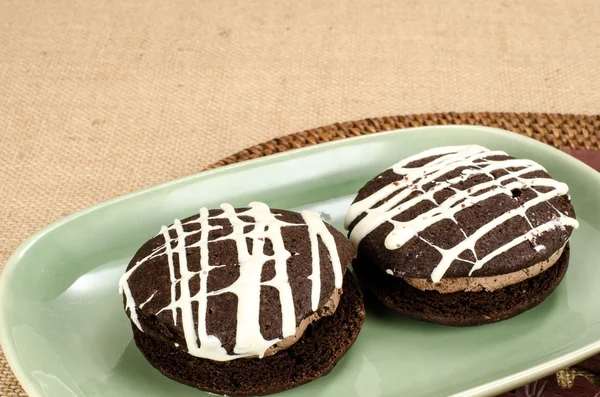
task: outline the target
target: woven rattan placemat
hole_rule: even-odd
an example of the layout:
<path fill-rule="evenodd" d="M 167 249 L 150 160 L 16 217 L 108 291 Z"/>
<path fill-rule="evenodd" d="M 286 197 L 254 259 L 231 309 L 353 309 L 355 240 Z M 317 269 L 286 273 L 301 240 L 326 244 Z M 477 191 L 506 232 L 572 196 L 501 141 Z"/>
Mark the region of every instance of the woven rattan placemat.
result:
<path fill-rule="evenodd" d="M 402 116 L 394 116 L 339 123 L 300 132 L 258 144 L 219 161 L 207 168 L 213 168 L 285 151 L 340 139 L 391 130 L 421 126 L 459 124 L 481 125 L 502 128 L 522 134 L 567 151 L 587 149 L 588 150 L 600 150 L 600 115 L 580 115 L 525 113 L 437 113 Z M 556 383 L 556 387 L 582 386 L 584 376 L 597 384 L 598 378 L 595 373 L 579 368 L 574 368 L 559 372 L 555 377 L 545 378 L 544 385 L 550 382 Z M 3 355 L 0 358 L 0 397 L 27 396 L 12 373 Z M 537 385 L 518 390 L 517 394 L 530 392 L 531 387 L 542 387 Z M 579 380 L 574 382 L 575 375 Z M 535 394 L 541 396 L 547 394 Z M 600 388 L 595 390 L 600 392 Z"/>
<path fill-rule="evenodd" d="M 340 139 L 379 132 L 412 127 L 456 124 L 479 125 L 501 128 L 519 133 L 564 150 L 588 149 L 600 150 L 600 115 L 581 115 L 530 113 L 450 113 L 421 114 L 404 116 L 396 116 L 373 118 L 357 121 L 344 122 L 307 130 L 271 140 L 241 151 L 217 162 L 208 168 L 212 168 L 285 151 Z"/>

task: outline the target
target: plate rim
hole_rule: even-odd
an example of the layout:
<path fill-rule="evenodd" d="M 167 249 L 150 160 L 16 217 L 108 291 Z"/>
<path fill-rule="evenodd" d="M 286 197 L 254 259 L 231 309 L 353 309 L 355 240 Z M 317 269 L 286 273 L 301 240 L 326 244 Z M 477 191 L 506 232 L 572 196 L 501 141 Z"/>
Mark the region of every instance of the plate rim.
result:
<path fill-rule="evenodd" d="M 547 151 L 578 168 L 579 172 L 585 173 L 587 178 L 595 179 L 600 187 L 600 173 L 574 157 L 552 146 L 518 133 L 499 128 L 474 125 L 453 124 L 449 125 L 423 126 L 398 129 L 336 140 L 264 156 L 195 173 L 154 185 L 103 201 L 78 211 L 51 223 L 35 232 L 24 240 L 8 258 L 0 274 L 0 345 L 11 370 L 25 392 L 31 397 L 43 397 L 21 363 L 5 315 L 6 287 L 23 254 L 41 238 L 66 223 L 90 213 L 120 202 L 155 191 L 217 175 L 232 172 L 241 167 L 247 168 L 275 162 L 285 157 L 303 156 L 313 152 L 325 151 L 332 147 L 358 144 L 365 140 L 385 139 L 386 136 L 428 130 L 468 130 L 475 132 L 506 137 L 510 139 L 525 142 Z M 554 359 L 516 373 L 451 395 L 451 397 L 480 396 L 503 392 L 549 375 L 559 370 L 600 352 L 600 336 L 597 341 L 588 344 L 578 349 Z"/>

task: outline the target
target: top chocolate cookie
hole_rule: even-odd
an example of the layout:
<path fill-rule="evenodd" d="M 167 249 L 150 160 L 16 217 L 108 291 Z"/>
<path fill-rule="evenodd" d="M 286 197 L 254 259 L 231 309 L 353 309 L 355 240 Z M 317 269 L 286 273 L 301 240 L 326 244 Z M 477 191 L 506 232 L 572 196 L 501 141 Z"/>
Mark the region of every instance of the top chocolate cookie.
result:
<path fill-rule="evenodd" d="M 444 277 L 481 277 L 511 273 L 547 260 L 563 247 L 578 224 L 569 198 L 567 185 L 552 179 L 543 167 L 534 161 L 516 159 L 500 151 L 491 151 L 480 146 L 471 145 L 431 149 L 403 160 L 370 181 L 360 190 L 346 217 L 346 226 L 351 240 L 358 245 L 358 259 L 377 266 L 389 274 L 400 277 L 429 278 L 436 283 Z"/>
<path fill-rule="evenodd" d="M 132 259 L 120 283 L 126 309 L 132 322 L 141 330 L 156 338 L 185 350 L 191 355 L 218 361 L 269 354 L 293 344 L 302 334 L 309 323 L 334 312 L 340 297 L 344 272 L 354 256 L 354 247 L 342 234 L 323 222 L 316 212 L 307 211 L 301 213 L 271 209 L 265 203 L 251 203 L 249 207 L 236 209 L 226 203 L 218 210 L 201 209 L 199 214 L 163 227 L 157 235 L 142 246 Z"/>

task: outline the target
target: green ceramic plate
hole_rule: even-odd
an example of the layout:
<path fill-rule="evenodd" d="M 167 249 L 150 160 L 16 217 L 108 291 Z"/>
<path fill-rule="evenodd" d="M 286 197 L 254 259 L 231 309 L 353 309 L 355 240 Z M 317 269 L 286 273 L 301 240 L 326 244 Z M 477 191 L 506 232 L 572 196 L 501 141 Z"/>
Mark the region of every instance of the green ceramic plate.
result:
<path fill-rule="evenodd" d="M 401 318 L 368 303 L 366 323 L 355 345 L 330 375 L 281 395 L 289 396 L 393 396 L 492 395 L 537 379 L 600 351 L 600 289 L 596 286 L 600 276 L 600 210 L 600 174 L 562 152 L 517 134 L 482 127 L 448 126 L 403 130 L 344 140 L 258 159 L 180 179 L 103 203 L 68 217 L 31 236 L 8 260 L 0 282 L 0 341 L 13 370 L 31 397 L 122 396 L 134 397 L 201 396 L 201 392 L 167 379 L 147 364 L 132 342 L 132 333 L 117 290 L 117 281 L 136 249 L 162 225 L 196 212 L 200 206 L 214 207 L 225 201 L 241 207 L 251 201 L 266 201 L 271 207 L 318 210 L 340 230 L 343 217 L 354 195 L 364 182 L 401 158 L 431 147 L 474 143 L 538 161 L 557 179 L 568 182 L 581 227 L 573 234 L 571 268 L 559 288 L 540 306 L 515 318 L 495 324 L 469 328 L 444 327 Z"/>

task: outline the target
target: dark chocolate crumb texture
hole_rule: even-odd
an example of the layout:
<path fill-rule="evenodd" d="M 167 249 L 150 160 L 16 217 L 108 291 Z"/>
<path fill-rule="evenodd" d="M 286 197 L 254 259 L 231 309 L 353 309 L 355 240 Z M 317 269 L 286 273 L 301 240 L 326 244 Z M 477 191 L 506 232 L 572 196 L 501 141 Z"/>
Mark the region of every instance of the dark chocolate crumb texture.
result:
<path fill-rule="evenodd" d="M 370 271 L 368 264 L 363 262 L 357 262 L 353 269 L 369 293 L 389 309 L 405 316 L 424 321 L 453 326 L 470 326 L 486 324 L 510 318 L 515 316 L 538 305 L 549 296 L 562 280 L 567 270 L 569 257 L 569 250 L 568 245 L 555 265 L 537 276 L 529 278 L 524 281 L 491 291 L 440 293 L 436 291 L 423 291 L 413 287 L 400 277 L 392 277 L 382 272 L 376 272 Z"/>
<path fill-rule="evenodd" d="M 168 343 L 163 343 L 134 327 L 135 343 L 147 360 L 163 374 L 177 381 L 209 392 L 231 396 L 253 396 L 271 394 L 304 384 L 329 373 L 357 338 L 364 320 L 364 309 L 361 292 L 351 272 L 347 272 L 343 282 L 344 293 L 334 314 L 323 318 L 309 325 L 299 340 L 290 347 L 271 356 L 260 358 L 248 358 L 226 361 L 216 361 L 194 357 Z"/>
<path fill-rule="evenodd" d="M 554 180 L 541 165 L 533 161 L 517 159 L 499 151 L 491 151 L 480 146 L 470 145 L 431 149 L 403 160 L 369 181 L 359 192 L 348 212 L 346 222 L 350 238 L 358 247 L 357 261 L 361 264 L 363 272 L 383 272 L 387 277 L 400 278 L 418 290 L 442 293 L 492 291 L 523 282 L 544 272 L 556 263 L 562 255 L 573 229 L 578 227 L 566 184 Z"/>
<path fill-rule="evenodd" d="M 264 203 L 252 203 L 246 208 L 234 208 L 226 203 L 214 210 L 203 208 L 196 215 L 161 228 L 160 232 L 138 250 L 120 281 L 120 290 L 124 298 L 124 305 L 137 335 L 143 335 L 143 345 L 165 346 L 189 356 L 189 361 L 202 368 L 214 368 L 222 379 L 228 376 L 227 369 L 235 366 L 200 364 L 212 362 L 246 361 L 243 367 L 252 366 L 253 360 L 273 360 L 303 339 L 303 335 L 324 319 L 333 316 L 346 297 L 343 293 L 344 275 L 355 254 L 354 246 L 341 233 L 322 221 L 318 213 L 307 211 L 300 213 L 271 209 Z M 241 386 L 231 389 L 198 383 L 191 379 L 173 376 L 173 372 L 186 374 L 184 369 L 176 370 L 181 354 L 165 354 L 159 363 L 154 356 L 152 364 L 168 376 L 201 389 L 235 395 L 249 395 Z M 355 340 L 364 318 L 361 294 L 352 293 L 346 298 L 358 301 L 351 304 L 358 316 L 355 322 L 358 326 L 349 338 L 344 338 L 345 349 L 338 346 L 335 354 L 329 354 L 329 371 Z M 253 382 L 253 392 L 264 394 L 292 387 L 318 377 L 313 371 L 311 376 L 284 379 L 275 389 Z M 200 377 L 207 380 L 216 375 L 208 373 Z M 136 336 L 136 342 L 140 347 L 141 337 Z"/>

